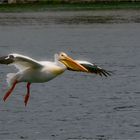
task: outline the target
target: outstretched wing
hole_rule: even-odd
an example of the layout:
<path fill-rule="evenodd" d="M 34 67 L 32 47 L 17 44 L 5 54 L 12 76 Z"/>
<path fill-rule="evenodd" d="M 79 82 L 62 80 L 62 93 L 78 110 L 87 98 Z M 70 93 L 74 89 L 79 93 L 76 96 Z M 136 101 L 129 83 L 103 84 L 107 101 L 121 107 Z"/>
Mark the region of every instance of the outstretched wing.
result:
<path fill-rule="evenodd" d="M 30 67 L 37 68 L 42 67 L 42 65 L 37 61 L 29 57 L 23 55 L 17 54 L 10 54 L 7 56 L 0 57 L 0 64 L 15 65 L 15 67 L 19 69 L 20 71 L 26 69 Z"/>
<path fill-rule="evenodd" d="M 93 73 L 98 74 L 98 75 L 108 77 L 106 76 L 111 76 L 111 72 L 104 69 L 98 66 L 87 61 L 82 61 L 76 60 L 76 62 L 77 62 L 88 70 L 89 73 Z"/>

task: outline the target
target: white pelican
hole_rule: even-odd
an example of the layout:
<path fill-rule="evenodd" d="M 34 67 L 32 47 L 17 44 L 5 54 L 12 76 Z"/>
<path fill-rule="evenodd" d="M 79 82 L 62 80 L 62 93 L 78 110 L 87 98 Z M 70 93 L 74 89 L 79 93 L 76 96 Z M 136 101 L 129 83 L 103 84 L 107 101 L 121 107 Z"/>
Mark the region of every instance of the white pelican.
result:
<path fill-rule="evenodd" d="M 11 73 L 7 74 L 7 81 L 10 88 L 9 89 L 5 95 L 3 99 L 5 102 L 14 89 L 17 83 L 23 82 L 27 82 L 27 92 L 24 99 L 25 107 L 27 104 L 28 100 L 30 96 L 30 87 L 31 83 L 41 83 L 46 82 L 52 79 L 61 74 L 66 70 L 78 71 L 97 74 L 101 76 L 110 76 L 110 72 L 105 70 L 101 68 L 96 65 L 86 61 L 82 61 L 74 60 L 67 55 L 66 53 L 62 52 L 58 54 L 55 54 L 55 60 L 54 62 L 46 61 L 38 61 L 31 58 L 30 57 L 19 54 L 16 54 L 14 53 L 7 56 L 0 57 L 0 64 L 14 65 L 19 71 L 16 73 Z"/>

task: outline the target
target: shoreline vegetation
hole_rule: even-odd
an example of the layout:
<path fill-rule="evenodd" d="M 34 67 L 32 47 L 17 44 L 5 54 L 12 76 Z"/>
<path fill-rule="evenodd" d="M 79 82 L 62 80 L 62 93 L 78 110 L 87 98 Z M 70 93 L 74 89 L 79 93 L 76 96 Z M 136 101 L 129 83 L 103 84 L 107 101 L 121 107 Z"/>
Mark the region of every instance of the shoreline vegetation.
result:
<path fill-rule="evenodd" d="M 135 2 L 129 1 L 130 2 L 122 1 L 117 1 L 113 2 L 109 1 L 100 2 L 86 1 L 76 1 L 74 2 L 70 1 L 52 0 L 53 1 L 47 0 L 49 1 L 39 2 L 29 3 L 25 3 L 7 4 L 0 4 L 0 12 L 35 12 L 52 11 L 68 11 L 75 10 L 73 11 L 86 10 L 139 10 L 140 8 L 140 2 L 136 1 Z"/>

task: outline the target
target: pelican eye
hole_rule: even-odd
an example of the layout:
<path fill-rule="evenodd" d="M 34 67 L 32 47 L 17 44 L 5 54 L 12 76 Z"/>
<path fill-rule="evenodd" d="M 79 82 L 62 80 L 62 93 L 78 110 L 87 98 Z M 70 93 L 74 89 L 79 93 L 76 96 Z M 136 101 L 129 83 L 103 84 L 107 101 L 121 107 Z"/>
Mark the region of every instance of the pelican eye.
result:
<path fill-rule="evenodd" d="M 66 56 L 66 55 L 62 53 L 61 55 L 62 57 Z"/>

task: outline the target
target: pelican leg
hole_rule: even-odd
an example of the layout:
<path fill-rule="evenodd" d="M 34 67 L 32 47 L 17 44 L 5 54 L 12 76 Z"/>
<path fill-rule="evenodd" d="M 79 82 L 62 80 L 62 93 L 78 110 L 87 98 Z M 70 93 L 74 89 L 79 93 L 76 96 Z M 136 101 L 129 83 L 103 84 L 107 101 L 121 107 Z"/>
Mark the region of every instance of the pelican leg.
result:
<path fill-rule="evenodd" d="M 5 102 L 6 100 L 10 95 L 14 89 L 17 83 L 18 83 L 17 79 L 13 84 L 12 86 L 5 95 L 3 99 Z"/>
<path fill-rule="evenodd" d="M 27 94 L 25 96 L 24 100 L 25 106 L 26 106 L 30 96 L 30 87 L 31 83 L 28 82 L 27 85 Z"/>

